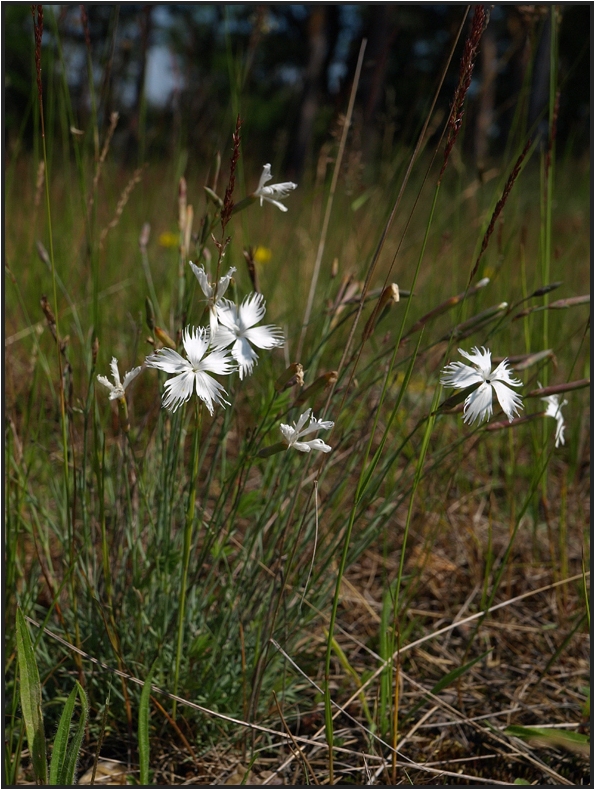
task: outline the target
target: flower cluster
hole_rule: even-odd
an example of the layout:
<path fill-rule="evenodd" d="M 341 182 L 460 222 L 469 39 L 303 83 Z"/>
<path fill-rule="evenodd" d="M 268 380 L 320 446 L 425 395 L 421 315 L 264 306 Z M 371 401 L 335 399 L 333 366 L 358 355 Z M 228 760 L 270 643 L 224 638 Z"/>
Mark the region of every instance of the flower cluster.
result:
<path fill-rule="evenodd" d="M 111 366 L 114 385 L 105 376 L 98 376 L 98 381 L 110 391 L 109 399 L 117 399 L 125 406 L 125 390 L 145 366 L 161 370 L 172 375 L 164 384 L 163 407 L 174 412 L 194 394 L 204 403 L 212 416 L 216 405 L 224 407 L 228 405 L 226 389 L 213 377 L 237 372 L 241 381 L 252 373 L 258 358 L 255 348 L 268 350 L 285 344 L 282 329 L 273 325 L 260 325 L 266 311 L 265 299 L 261 293 L 251 293 L 238 305 L 224 297 L 237 270 L 232 266 L 226 274 L 211 281 L 204 266 L 189 262 L 205 298 L 209 327 L 186 327 L 182 334 L 182 344 L 185 356 L 175 350 L 173 341 L 147 357 L 144 365 L 128 372 L 121 382 L 117 360 L 113 357 Z M 297 427 L 280 426 L 287 444 L 303 452 L 318 449 L 328 452 L 332 448 L 317 439 L 306 442 L 297 441 L 305 434 L 333 426 L 328 422 L 319 422 L 312 418 L 309 426 L 302 430 L 310 411 L 298 419 Z M 283 211 L 288 210 L 280 201 L 298 186 L 291 182 L 265 186 L 271 179 L 270 164 L 264 166 L 258 189 L 251 196 L 271 203 Z M 166 333 L 155 328 L 158 338 L 167 337 Z"/>

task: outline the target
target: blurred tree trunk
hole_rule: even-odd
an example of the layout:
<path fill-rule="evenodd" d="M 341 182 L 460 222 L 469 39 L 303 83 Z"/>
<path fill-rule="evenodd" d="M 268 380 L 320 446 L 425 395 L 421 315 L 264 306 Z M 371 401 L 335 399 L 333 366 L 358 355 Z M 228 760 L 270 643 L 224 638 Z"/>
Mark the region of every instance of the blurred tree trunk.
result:
<path fill-rule="evenodd" d="M 392 18 L 390 6 L 386 5 L 371 6 L 372 15 L 367 33 L 368 41 L 364 67 L 362 73 L 362 94 L 364 98 L 364 120 L 366 124 L 370 123 L 379 108 L 384 91 L 390 50 L 396 35 L 396 27 Z"/>
<path fill-rule="evenodd" d="M 128 158 L 133 159 L 138 153 L 141 140 L 141 117 L 144 98 L 144 89 L 148 46 L 152 25 L 152 14 L 154 6 L 146 3 L 142 8 L 139 17 L 139 47 L 137 76 L 135 82 L 135 97 L 129 123 L 127 148 Z"/>
<path fill-rule="evenodd" d="M 368 160 L 374 157 L 377 148 L 379 132 L 376 116 L 382 105 L 386 87 L 386 77 L 391 47 L 395 39 L 397 32 L 394 16 L 394 9 L 387 5 L 374 5 L 366 7 L 369 13 L 368 23 L 362 36 L 368 40 L 362 72 L 360 94 L 363 107 L 363 146 L 365 155 Z"/>
<path fill-rule="evenodd" d="M 306 157 L 313 137 L 314 125 L 319 106 L 321 93 L 325 76 L 325 65 L 329 48 L 328 42 L 327 18 L 329 11 L 329 6 L 315 5 L 311 7 L 307 30 L 308 42 L 308 61 L 305 74 L 305 82 L 297 131 L 289 165 L 291 177 L 298 177 L 303 169 Z"/>
<path fill-rule="evenodd" d="M 547 110 L 549 99 L 550 53 L 551 20 L 549 14 L 544 21 L 534 63 L 528 119 L 530 129 L 536 123 L 535 132 L 541 139 L 547 139 L 548 129 L 548 119 Z"/>

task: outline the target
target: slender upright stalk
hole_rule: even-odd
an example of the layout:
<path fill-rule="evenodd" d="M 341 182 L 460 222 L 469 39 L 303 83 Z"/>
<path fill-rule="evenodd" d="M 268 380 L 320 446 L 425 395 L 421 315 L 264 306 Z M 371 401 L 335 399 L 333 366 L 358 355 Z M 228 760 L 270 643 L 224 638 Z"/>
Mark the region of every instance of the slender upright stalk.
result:
<path fill-rule="evenodd" d="M 178 616 L 178 628 L 173 693 L 177 696 L 178 689 L 179 675 L 183 642 L 186 601 L 186 591 L 188 579 L 188 573 L 192 541 L 192 534 L 194 521 L 196 497 L 196 488 L 198 472 L 200 434 L 201 430 L 201 406 L 198 396 L 195 400 L 195 427 L 192 452 L 190 485 L 184 532 L 183 561 L 179 611 Z M 177 701 L 174 699 L 173 712 L 173 719 L 176 719 Z"/>
<path fill-rule="evenodd" d="M 41 73 L 41 43 L 43 31 L 43 5 L 32 6 L 35 40 L 35 52 L 39 115 L 43 157 L 45 173 L 45 194 L 48 229 L 49 255 L 51 267 L 52 287 L 59 379 L 59 397 L 61 424 L 61 430 L 66 523 L 68 538 L 70 564 L 73 568 L 75 562 L 74 533 L 69 505 L 70 499 L 68 429 L 64 383 L 64 374 L 62 360 L 61 337 L 59 326 L 59 315 L 57 297 L 57 278 L 54 253 L 51 211 L 51 202 L 49 188 L 50 176 L 46 141 Z M 71 581 L 73 608 L 75 615 L 75 629 L 77 625 L 77 602 L 75 580 L 75 574 L 71 574 Z M 37 20 L 34 14 L 37 10 Z"/>

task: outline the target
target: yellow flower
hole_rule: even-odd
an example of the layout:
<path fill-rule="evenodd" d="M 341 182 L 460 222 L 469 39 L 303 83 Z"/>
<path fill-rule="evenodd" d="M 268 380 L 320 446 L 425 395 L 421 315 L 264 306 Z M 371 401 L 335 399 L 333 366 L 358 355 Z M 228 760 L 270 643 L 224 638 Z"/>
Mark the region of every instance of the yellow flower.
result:
<path fill-rule="evenodd" d="M 165 231 L 160 234 L 158 241 L 159 245 L 163 247 L 177 247 L 179 244 L 179 234 L 174 233 L 169 231 Z"/>
<path fill-rule="evenodd" d="M 263 264 L 268 263 L 271 259 L 272 255 L 272 251 L 268 248 L 259 246 L 254 250 L 254 259 L 256 263 Z"/>

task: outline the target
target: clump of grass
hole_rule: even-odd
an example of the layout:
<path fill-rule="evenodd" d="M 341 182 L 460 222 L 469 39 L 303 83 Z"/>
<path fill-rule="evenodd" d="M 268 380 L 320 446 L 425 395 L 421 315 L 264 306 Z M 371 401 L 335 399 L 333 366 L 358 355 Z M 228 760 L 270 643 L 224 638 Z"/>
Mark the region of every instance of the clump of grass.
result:
<path fill-rule="evenodd" d="M 342 191 L 338 158 L 320 228 L 311 218 L 312 195 L 301 187 L 286 198 L 287 213 L 236 193 L 240 122 L 237 115 L 224 198 L 218 197 L 218 177 L 166 179 L 158 166 L 135 172 L 118 175 L 109 168 L 110 122 L 98 160 L 94 141 L 82 141 L 81 172 L 93 173 L 91 193 L 45 161 L 47 263 L 36 278 L 14 265 L 31 242 L 12 205 L 35 205 L 37 162 L 20 163 L 30 176 L 9 197 L 7 256 L 10 273 L 6 457 L 7 671 L 10 706 L 6 779 L 13 784 L 25 766 L 13 647 L 16 604 L 40 626 L 35 645 L 45 719 L 57 718 L 55 701 L 72 691 L 71 670 L 89 704 L 89 737 L 81 768 L 110 756 L 161 781 L 239 781 L 424 783 L 431 775 L 497 782 L 574 780 L 583 772 L 581 756 L 544 756 L 504 727 L 565 726 L 579 718 L 587 667 L 584 555 L 588 538 L 583 533 L 588 497 L 583 465 L 588 424 L 583 389 L 589 378 L 583 295 L 587 272 L 567 270 L 563 256 L 546 271 L 568 283 L 542 281 L 543 266 L 516 265 L 520 239 L 529 262 L 544 232 L 534 208 L 540 187 L 525 148 L 501 188 L 477 184 L 475 210 L 466 209 L 465 188 L 424 152 L 425 127 L 401 182 L 376 187 L 361 212 Z M 440 373 L 455 357 L 454 340 L 465 350 L 486 345 L 520 377 L 524 415 L 466 425 L 459 417 L 478 396 L 477 380 L 445 399 Z M 485 19 L 476 10 L 446 131 L 449 155 L 461 127 L 463 103 Z M 205 384 L 200 363 L 217 353 L 236 361 L 244 375 L 221 373 Z M 565 394 L 566 444 L 556 446 L 560 415 L 537 401 Z M 54 300 L 42 304 L 49 333 L 33 321 L 40 297 L 51 282 Z M 114 356 L 132 376 L 98 382 Z M 194 359 L 188 342 L 190 326 L 211 345 Z M 261 325 L 265 296 L 269 319 L 284 330 L 284 347 L 272 342 L 280 332 Z M 577 233 L 558 229 L 559 243 L 577 254 Z M 545 348 L 538 312 L 549 314 L 552 348 Z M 468 260 L 482 265 L 482 280 L 470 286 Z M 381 224 L 387 193 L 398 195 L 386 225 Z M 178 393 L 174 411 L 161 407 L 165 391 Z M 219 315 L 210 335 L 206 297 Z M 222 327 L 235 334 L 234 345 L 221 346 Z M 182 374 L 193 383 L 189 392 L 169 377 Z M 545 298 L 557 286 L 568 289 L 556 303 Z M 432 176 L 437 185 L 428 204 L 424 186 Z M 499 244 L 487 244 L 500 222 Z M 548 369 L 556 384 L 540 387 Z M 253 251 L 270 250 L 266 264 Z M 207 284 L 194 274 L 203 265 Z M 81 194 L 63 202 L 71 187 Z"/>

